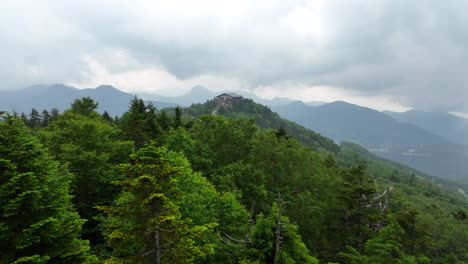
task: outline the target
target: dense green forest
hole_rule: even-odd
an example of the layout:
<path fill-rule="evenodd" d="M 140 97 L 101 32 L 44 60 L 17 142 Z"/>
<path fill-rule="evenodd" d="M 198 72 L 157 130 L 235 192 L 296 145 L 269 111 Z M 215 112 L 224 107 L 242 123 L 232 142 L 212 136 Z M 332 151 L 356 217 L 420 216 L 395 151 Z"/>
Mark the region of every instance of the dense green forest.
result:
<path fill-rule="evenodd" d="M 374 157 L 358 146 L 347 143 L 338 145 L 314 132 L 281 118 L 267 107 L 242 99 L 222 107 L 214 100 L 184 108 L 160 110 L 138 98 L 132 100 L 126 113 L 119 118 L 96 112 L 98 104 L 88 97 L 76 100 L 63 114 L 54 109 L 40 112 L 34 109 L 27 115 L 2 113 L 0 124 L 0 263 L 235 263 L 248 264 L 273 263 L 277 264 L 312 263 L 371 264 L 468 263 L 468 199 L 451 185 L 401 165 Z"/>

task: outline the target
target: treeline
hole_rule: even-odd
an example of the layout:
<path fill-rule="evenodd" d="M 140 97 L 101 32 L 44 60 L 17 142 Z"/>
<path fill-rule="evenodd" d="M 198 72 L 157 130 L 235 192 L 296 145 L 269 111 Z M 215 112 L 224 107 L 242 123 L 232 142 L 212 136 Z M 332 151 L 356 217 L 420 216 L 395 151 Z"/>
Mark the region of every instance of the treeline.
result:
<path fill-rule="evenodd" d="M 245 99 L 230 107 L 217 109 L 217 115 L 211 114 L 217 106 L 213 101 L 184 109 L 178 108 L 159 111 L 136 97 L 130 103 L 129 111 L 118 119 L 96 113 L 98 104 L 88 97 L 76 100 L 64 113 L 24 117 L 5 114 L 0 122 L 0 263 L 276 263 L 280 264 L 305 263 L 462 263 L 468 260 L 468 237 L 467 202 L 461 197 L 447 192 L 419 177 L 386 164 L 373 162 L 349 148 L 341 148 L 317 134 L 280 119 L 268 109 Z"/>

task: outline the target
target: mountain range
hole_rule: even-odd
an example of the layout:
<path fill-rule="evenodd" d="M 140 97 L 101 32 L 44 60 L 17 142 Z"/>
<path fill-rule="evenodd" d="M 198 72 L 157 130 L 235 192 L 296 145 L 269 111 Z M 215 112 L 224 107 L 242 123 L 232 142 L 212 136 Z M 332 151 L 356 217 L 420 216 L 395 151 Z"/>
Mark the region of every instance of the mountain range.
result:
<path fill-rule="evenodd" d="M 164 102 L 173 103 L 185 107 L 187 107 L 195 103 L 203 103 L 207 101 L 212 99 L 218 95 L 224 93 L 236 93 L 243 96 L 244 98 L 248 98 L 253 100 L 258 103 L 272 107 L 280 105 L 285 105 L 289 104 L 293 102 L 291 99 L 285 98 L 276 97 L 272 99 L 266 99 L 259 97 L 254 94 L 247 91 L 236 91 L 228 90 L 217 92 L 215 92 L 201 85 L 198 85 L 193 87 L 190 91 L 183 95 L 170 97 L 146 93 L 139 93 L 138 95 L 142 98 L 148 100 L 155 100 Z M 304 102 L 308 105 L 317 106 L 326 103 L 322 101 L 312 101 L 310 102 Z"/>
<path fill-rule="evenodd" d="M 56 108 L 62 111 L 68 108 L 75 99 L 89 96 L 99 103 L 98 111 L 102 113 L 106 111 L 113 116 L 117 115 L 121 116 L 124 112 L 128 110 L 130 100 L 135 96 L 132 94 L 123 92 L 109 85 L 102 85 L 93 89 L 79 89 L 61 84 L 55 84 L 51 85 L 36 85 L 21 90 L 9 91 L 0 91 L 0 110 L 21 113 L 29 114 L 32 108 L 42 111 L 44 109 L 48 110 Z M 159 109 L 167 107 L 173 107 L 177 105 L 159 101 L 147 101 L 148 104 L 150 102 Z"/>
<path fill-rule="evenodd" d="M 257 102 L 268 106 L 283 117 L 315 131 L 338 142 L 345 141 L 357 143 L 377 155 L 403 163 L 430 174 L 446 178 L 461 179 L 466 182 L 468 178 L 468 146 L 468 120 L 448 113 L 427 112 L 412 110 L 402 113 L 386 111 L 382 112 L 340 101 L 330 103 L 320 102 L 306 102 L 294 101 L 284 98 L 275 98 L 271 100 L 260 98 L 249 92 L 236 92 Z M 0 110 L 23 112 L 27 114 L 34 108 L 38 110 L 56 108 L 63 110 L 68 108 L 71 102 L 77 98 L 89 96 L 99 103 L 98 111 L 120 116 L 128 110 L 129 102 L 135 95 L 126 93 L 108 85 L 102 85 L 94 89 L 80 89 L 60 84 L 52 85 L 38 85 L 15 91 L 6 91 L 0 92 Z M 202 86 L 195 86 L 185 95 L 173 97 L 161 96 L 150 94 L 138 94 L 159 109 L 178 105 L 188 106 L 194 103 L 204 103 L 223 92 L 214 92 Z"/>
<path fill-rule="evenodd" d="M 356 143 L 364 147 L 379 156 L 403 163 L 430 174 L 446 178 L 455 178 L 467 180 L 468 172 L 468 147 L 455 140 L 450 140 L 441 135 L 433 133 L 417 125 L 422 122 L 415 118 L 412 123 L 398 121 L 388 114 L 364 107 L 340 101 L 317 106 L 308 106 L 301 102 L 294 102 L 287 105 L 273 107 L 271 108 L 285 118 L 302 125 L 338 142 L 345 141 Z M 440 122 L 440 125 L 432 125 L 437 128 L 445 123 L 445 118 L 434 122 Z"/>
<path fill-rule="evenodd" d="M 401 113 L 397 112 L 385 111 L 383 112 L 400 122 L 412 124 L 422 128 L 433 134 L 438 135 L 452 142 L 468 145 L 468 119 L 448 113 L 438 112 L 430 112 L 418 110 L 411 110 Z"/>

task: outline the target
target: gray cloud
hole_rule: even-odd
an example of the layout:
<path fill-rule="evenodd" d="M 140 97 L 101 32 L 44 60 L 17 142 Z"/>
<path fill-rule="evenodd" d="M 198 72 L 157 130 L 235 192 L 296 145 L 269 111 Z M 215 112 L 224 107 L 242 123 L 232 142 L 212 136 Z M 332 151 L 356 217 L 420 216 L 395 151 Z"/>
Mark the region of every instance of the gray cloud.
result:
<path fill-rule="evenodd" d="M 403 104 L 418 108 L 437 110 L 468 111 L 468 49 L 468 18 L 464 13 L 468 4 L 462 1 L 417 0 L 413 1 L 393 0 L 373 0 L 279 1 L 239 1 L 235 5 L 215 1 L 150 1 L 138 3 L 131 1 L 50 1 L 19 1 L 3 3 L 0 19 L 0 34 L 6 39 L 0 43 L 1 56 L 0 67 L 1 89 L 16 88 L 37 83 L 76 82 L 94 75 L 83 60 L 83 56 L 93 56 L 114 73 L 152 66 L 162 67 L 182 80 L 206 74 L 239 79 L 251 88 L 291 81 L 308 85 L 324 85 L 342 88 L 364 96 L 386 96 L 396 98 Z M 112 54 L 114 50 L 126 50 L 135 63 L 117 64 Z M 322 6 L 315 6 L 320 1 Z"/>

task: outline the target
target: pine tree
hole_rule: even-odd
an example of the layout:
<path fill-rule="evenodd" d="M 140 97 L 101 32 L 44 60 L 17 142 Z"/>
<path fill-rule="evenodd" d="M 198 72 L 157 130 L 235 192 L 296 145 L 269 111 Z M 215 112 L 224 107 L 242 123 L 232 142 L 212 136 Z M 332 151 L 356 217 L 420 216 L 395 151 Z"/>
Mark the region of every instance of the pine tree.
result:
<path fill-rule="evenodd" d="M 115 122 L 114 121 L 114 119 L 112 119 L 107 111 L 103 111 L 105 112 L 102 114 L 103 119 L 111 123 Z"/>
<path fill-rule="evenodd" d="M 150 104 L 145 108 L 147 108 L 146 117 L 146 132 L 150 143 L 155 143 L 159 145 L 161 145 L 163 140 L 163 132 L 157 121 L 157 119 L 156 108 L 151 104 Z"/>
<path fill-rule="evenodd" d="M 60 113 L 60 111 L 56 108 L 52 108 L 50 112 L 50 121 L 54 121 L 57 120 Z"/>
<path fill-rule="evenodd" d="M 241 263 L 272 264 L 318 264 L 318 260 L 309 255 L 309 251 L 303 242 L 301 237 L 298 233 L 298 227 L 290 222 L 288 217 L 282 215 L 282 202 L 280 199 L 280 206 L 276 203 L 273 204 L 270 214 L 266 217 L 261 214 L 257 217 L 257 221 L 251 233 L 251 241 L 248 245 L 246 259 Z"/>
<path fill-rule="evenodd" d="M 47 110 L 43 110 L 42 115 L 42 119 L 41 126 L 45 127 L 46 126 L 47 126 L 50 121 L 51 117 L 48 111 Z"/>
<path fill-rule="evenodd" d="M 84 116 L 88 116 L 94 112 L 97 108 L 98 107 L 98 103 L 94 101 L 91 97 L 84 97 L 80 99 L 76 99 L 71 105 L 71 111 L 76 114 L 79 114 Z"/>
<path fill-rule="evenodd" d="M 49 149 L 49 152 L 59 160 L 68 164 L 68 168 L 76 176 L 71 179 L 71 188 L 75 205 L 80 216 L 88 220 L 84 225 L 83 234 L 90 241 L 93 246 L 102 241 L 102 237 L 98 228 L 98 223 L 95 218 L 99 212 L 94 206 L 99 205 L 110 205 L 116 196 L 118 189 L 112 182 L 123 177 L 115 165 L 128 161 L 128 156 L 132 151 L 131 143 L 118 140 L 119 138 L 118 131 L 115 126 L 103 120 L 97 112 L 91 112 L 86 116 L 67 110 L 55 121 L 38 134 Z"/>
<path fill-rule="evenodd" d="M 175 126 L 174 126 L 176 130 L 179 126 L 183 125 L 182 124 L 182 110 L 178 105 L 175 109 Z"/>
<path fill-rule="evenodd" d="M 365 175 L 365 166 L 360 164 L 343 173 L 344 187 L 340 195 L 340 199 L 344 204 L 342 215 L 343 222 L 340 224 L 344 230 L 344 237 L 343 242 L 360 250 L 361 250 L 364 242 L 372 236 L 372 224 L 379 222 L 382 215 L 372 204 L 375 192 L 376 191 L 371 179 Z"/>
<path fill-rule="evenodd" d="M 34 108 L 32 108 L 31 113 L 30 112 L 28 123 L 29 127 L 34 128 L 41 125 L 41 117 L 38 111 Z"/>
<path fill-rule="evenodd" d="M 38 141 L 30 135 L 28 130 L 20 120 L 7 116 L 4 121 L 0 123 L 0 263 L 83 263 L 88 257 L 89 243 L 79 239 L 81 227 L 84 222 L 72 208 L 71 197 L 68 193 L 68 184 L 66 180 L 66 172 L 54 161 L 47 155 L 46 151 Z"/>
<path fill-rule="evenodd" d="M 122 125 L 122 131 L 124 139 L 133 141 L 136 150 L 142 147 L 148 143 L 148 139 L 146 127 L 146 107 L 143 100 L 139 99 L 135 96 L 131 101 L 129 111 L 124 115 L 125 119 Z"/>
<path fill-rule="evenodd" d="M 167 117 L 167 112 L 163 109 L 162 109 L 159 114 L 158 117 L 158 122 L 163 131 L 168 131 L 170 128 L 170 123 L 168 115 Z"/>
<path fill-rule="evenodd" d="M 197 257 L 201 257 L 214 252 L 213 245 L 209 244 L 200 245 L 195 242 L 200 241 L 204 233 L 213 227 L 212 225 L 191 225 L 191 220 L 182 218 L 178 208 L 172 201 L 181 195 L 180 190 L 176 187 L 175 176 L 181 172 L 180 168 L 170 166 L 167 149 L 149 146 L 140 149 L 136 154 L 131 155 L 132 163 L 120 165 L 122 170 L 126 177 L 120 184 L 123 192 L 113 206 L 99 208 L 109 215 L 106 224 L 105 236 L 114 250 L 113 257 L 105 263 L 192 263 Z"/>
<path fill-rule="evenodd" d="M 29 121 L 25 113 L 23 111 L 20 116 L 20 118 L 25 124 L 29 124 Z M 15 112 L 14 115 L 16 117 L 17 117 Z"/>

